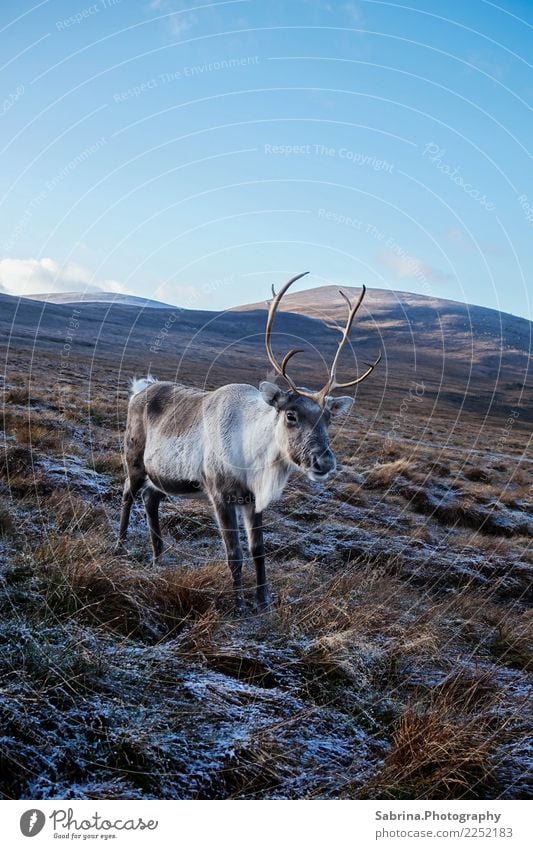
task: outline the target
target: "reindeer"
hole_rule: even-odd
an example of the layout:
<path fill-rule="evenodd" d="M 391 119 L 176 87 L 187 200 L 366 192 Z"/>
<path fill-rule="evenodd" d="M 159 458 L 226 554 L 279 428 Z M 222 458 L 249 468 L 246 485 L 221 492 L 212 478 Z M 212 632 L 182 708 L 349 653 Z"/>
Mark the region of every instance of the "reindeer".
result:
<path fill-rule="evenodd" d="M 241 574 L 243 557 L 239 536 L 239 512 L 244 520 L 250 551 L 256 570 L 258 607 L 263 610 L 269 603 L 265 566 L 262 514 L 269 504 L 280 497 L 292 470 L 302 470 L 312 481 L 326 482 L 336 471 L 336 459 L 331 449 L 328 431 L 330 423 L 348 412 L 353 400 L 350 396 L 332 397 L 331 391 L 355 386 L 369 376 L 381 359 L 381 355 L 359 376 L 346 382 L 338 382 L 336 375 L 338 363 L 366 290 L 364 286 L 356 302 L 352 303 L 345 293 L 339 290 L 348 307 L 348 317 L 344 329 L 335 324 L 342 335 L 326 383 L 318 392 L 298 387 L 287 373 L 288 362 L 302 350 L 290 349 L 280 364 L 273 353 L 271 341 L 273 323 L 281 301 L 290 286 L 305 275 L 301 274 L 290 279 L 276 295 L 273 286 L 265 333 L 266 353 L 275 373 L 286 380 L 288 391 L 266 380 L 257 387 L 246 384 L 227 384 L 214 391 L 203 391 L 179 384 L 157 381 L 151 377 L 133 381 L 125 437 L 127 476 L 124 487 L 117 552 L 124 552 L 131 507 L 137 494 L 142 492 L 155 563 L 159 562 L 163 549 L 159 518 L 159 505 L 164 496 L 208 496 L 221 532 L 233 581 L 236 609 L 242 612 L 244 605 Z"/>

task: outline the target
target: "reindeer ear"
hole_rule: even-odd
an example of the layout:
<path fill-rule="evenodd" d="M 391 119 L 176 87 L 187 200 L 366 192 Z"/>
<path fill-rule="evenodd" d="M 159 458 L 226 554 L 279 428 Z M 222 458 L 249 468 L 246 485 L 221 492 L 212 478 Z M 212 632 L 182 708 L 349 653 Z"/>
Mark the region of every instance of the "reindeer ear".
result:
<path fill-rule="evenodd" d="M 265 402 L 271 406 L 279 409 L 289 394 L 276 385 L 267 381 L 262 381 L 259 386 L 259 390 Z"/>
<path fill-rule="evenodd" d="M 325 403 L 326 408 L 331 414 L 333 418 L 336 418 L 347 414 L 352 406 L 353 398 L 349 396 L 343 396 L 339 397 L 327 396 Z"/>

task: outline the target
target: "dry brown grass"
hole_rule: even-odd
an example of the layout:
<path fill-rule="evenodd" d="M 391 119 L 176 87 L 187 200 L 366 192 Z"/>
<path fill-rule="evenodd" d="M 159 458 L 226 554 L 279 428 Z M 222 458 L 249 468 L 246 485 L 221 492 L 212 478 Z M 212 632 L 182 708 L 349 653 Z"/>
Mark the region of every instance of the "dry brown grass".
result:
<path fill-rule="evenodd" d="M 384 451 L 382 435 L 364 433 L 373 412 L 371 403 L 344 428 L 336 445 L 340 462 L 348 467 L 322 494 L 299 481 L 287 489 L 282 506 L 267 513 L 267 546 L 292 534 L 324 533 L 324 555 L 309 563 L 299 546 L 269 557 L 268 572 L 274 595 L 273 609 L 259 616 L 253 608 L 254 574 L 248 561 L 244 576 L 249 615 L 237 620 L 232 609 L 231 577 L 225 562 L 204 559 L 221 555 L 220 541 L 209 508 L 175 502 L 165 507 L 162 524 L 177 566 L 152 568 L 141 503 L 132 511 L 131 558 L 110 555 L 119 509 L 120 489 L 113 484 L 104 496 L 106 506 L 71 474 L 77 492 L 56 489 L 41 471 L 63 421 L 68 452 L 87 460 L 94 448 L 93 469 L 123 477 L 119 449 L 127 392 L 121 393 L 118 419 L 113 363 L 89 384 L 90 366 L 73 364 L 72 382 L 45 393 L 36 380 L 29 408 L 26 382 L 11 397 L 19 406 L 6 409 L 7 451 L 0 451 L 0 472 L 10 485 L 2 488 L 8 512 L 14 504 L 15 520 L 2 531 L 3 501 L 0 507 L 0 543 L 9 554 L 6 588 L 11 580 L 11 606 L 26 678 L 36 675 L 28 690 L 33 705 L 44 704 L 43 695 L 60 667 L 51 705 L 59 699 L 68 731 L 70 720 L 63 688 L 82 686 L 98 699 L 83 699 L 85 690 L 76 690 L 72 710 L 89 763 L 93 764 L 94 743 L 109 734 L 109 749 L 101 750 L 98 761 L 111 770 L 101 779 L 87 766 L 78 785 L 120 798 L 162 794 L 160 777 L 182 774 L 195 757 L 211 775 L 208 792 L 222 797 L 265 796 L 292 787 L 310 761 L 321 768 L 319 746 L 339 719 L 353 731 L 354 760 L 344 779 L 331 766 L 329 794 L 387 798 L 447 798 L 495 796 L 501 791 L 492 756 L 505 741 L 509 717 L 521 710 L 514 692 L 500 712 L 496 687 L 511 679 L 522 687 L 533 657 L 531 617 L 523 611 L 522 588 L 497 597 L 499 586 L 523 570 L 525 588 L 531 538 L 491 536 L 464 528 L 487 499 L 499 495 L 510 505 L 528 495 L 529 477 L 503 465 L 484 476 L 482 458 L 463 475 L 464 454 L 401 442 Z M 290 747 L 281 737 L 291 723 L 301 726 L 324 711 L 312 740 L 313 762 L 298 736 Z M 482 432 L 465 424 L 454 444 L 493 448 L 493 431 Z M 436 480 L 458 493 L 457 503 L 436 512 L 428 500 Z M 222 738 L 235 722 L 239 743 L 228 737 L 228 758 L 212 768 L 212 740 Z M 474 669 L 477 662 L 490 669 L 495 681 L 471 673 L 454 676 L 434 687 L 453 668 Z M 137 725 L 138 707 L 153 697 L 152 729 Z M 455 423 L 440 412 L 434 440 L 447 440 Z M 172 748 L 186 726 L 192 754 Z M 108 702 L 110 682 L 121 693 L 122 718 L 117 726 L 115 692 Z M 31 753 L 36 752 L 34 729 L 48 734 L 47 715 L 28 735 Z M 17 635 L 8 674 L 21 668 Z M 14 767 L 11 794 L 28 792 Z M 339 514 L 346 517 L 341 539 L 336 541 L 328 520 L 339 526 Z M 64 731 L 51 735 L 50 751 L 62 751 Z M 193 705 L 181 676 L 203 694 Z M 366 491 L 349 475 L 367 469 Z M 371 426 L 386 433 L 394 416 L 385 417 Z M 16 721 L 29 715 L 24 691 Z M 94 701 L 106 704 L 106 716 L 94 715 Z M 79 778 L 61 767 L 67 787 Z M 108 668 L 108 657 L 119 650 L 121 660 Z M 374 774 L 361 790 L 362 769 Z M 472 577 L 458 579 L 455 567 L 464 569 Z M 15 758 L 21 740 L 13 733 Z M 19 541 L 24 556 L 12 554 Z M 57 417 L 45 404 L 58 404 Z M 38 452 L 34 478 L 32 449 Z"/>
<path fill-rule="evenodd" d="M 360 594 L 366 587 L 367 591 L 383 578 L 378 572 L 367 569 L 345 569 L 329 575 L 325 574 L 320 563 L 315 562 L 308 564 L 294 564 L 290 572 L 278 576 L 275 587 L 278 603 L 273 613 L 274 619 L 268 623 L 268 628 L 275 627 L 277 631 L 287 635 L 299 634 L 317 637 L 323 634 L 329 634 L 350 628 L 360 605 Z"/>
<path fill-rule="evenodd" d="M 491 537 L 510 537 L 530 534 L 531 523 L 524 512 L 520 523 L 508 524 L 500 521 L 501 510 L 496 502 L 489 499 L 495 497 L 491 487 L 489 492 L 481 492 L 481 485 L 477 484 L 475 491 L 468 492 L 448 489 L 444 486 L 439 493 L 433 493 L 424 485 L 399 481 L 398 490 L 405 499 L 410 509 L 430 517 L 443 525 L 458 528 L 471 528 Z"/>
<path fill-rule="evenodd" d="M 204 615 L 215 605 L 228 613 L 232 613 L 232 598 L 231 577 L 226 564 L 219 561 L 213 561 L 197 567 L 182 566 L 174 569 L 165 571 L 154 578 L 155 596 L 157 604 L 163 608 L 168 604 L 170 609 L 179 608 L 186 616 L 190 613 Z"/>
<path fill-rule="evenodd" d="M 448 623 L 436 605 L 414 597 L 402 582 L 370 564 L 358 564 L 326 577 L 318 563 L 294 568 L 287 577 L 276 584 L 277 604 L 264 625 L 260 625 L 257 634 L 269 640 L 282 638 L 296 642 L 300 665 L 315 697 L 319 693 L 322 701 L 333 700 L 332 681 L 345 680 L 359 692 L 366 690 L 370 693 L 402 686 L 400 671 L 414 657 L 419 663 L 431 658 L 445 643 L 453 640 Z"/>
<path fill-rule="evenodd" d="M 482 798 L 494 780 L 495 765 L 492 759 L 494 727 L 494 716 L 491 710 L 498 701 L 498 692 L 488 677 L 459 674 L 450 677 L 427 694 L 410 700 L 398 723 L 392 739 L 392 747 L 379 774 L 364 790 L 361 795 L 367 798 L 404 798 L 411 799 Z M 500 744 L 505 731 L 500 723 L 498 729 Z"/>
<path fill-rule="evenodd" d="M 1 406 L 1 400 L 0 402 L 0 425 L 3 429 L 5 434 L 9 436 L 13 436 L 13 428 L 22 420 L 23 416 L 27 415 L 26 411 L 22 412 L 10 406 L 6 405 Z"/>
<path fill-rule="evenodd" d="M 0 448 L 0 477 L 5 481 L 11 496 L 19 498 L 43 496 L 53 491 L 54 485 L 50 480 L 46 472 L 35 465 L 38 458 L 32 446 L 8 443 Z"/>
<path fill-rule="evenodd" d="M 101 451 L 92 455 L 90 466 L 98 473 L 110 474 L 116 476 L 124 476 L 124 463 L 122 455 L 118 452 L 114 451 Z"/>
<path fill-rule="evenodd" d="M 504 621 L 499 623 L 497 635 L 491 645 L 492 652 L 502 662 L 514 668 L 522 669 L 527 672 L 533 672 L 533 610 L 526 610 L 513 617 L 507 617 Z"/>
<path fill-rule="evenodd" d="M 470 529 L 458 528 L 456 532 L 455 540 L 457 548 L 466 552 L 481 552 L 488 555 L 494 555 L 505 558 L 510 556 L 514 551 L 519 538 L 511 539 L 501 536 L 488 535 L 479 530 L 474 528 Z"/>
<path fill-rule="evenodd" d="M 0 478 L 4 480 L 10 495 L 14 498 L 35 498 L 49 495 L 57 486 L 44 469 L 39 466 L 40 455 L 36 454 L 32 446 L 13 444 L 9 444 L 4 447 L 0 446 Z"/>
<path fill-rule="evenodd" d="M 511 467 L 507 466 L 500 467 L 505 474 L 505 478 L 509 478 L 515 488 L 520 491 L 527 492 L 531 495 L 531 467 L 523 463 L 518 462 Z M 524 451 L 524 455 L 527 456 L 525 453 L 526 442 L 525 441 L 519 447 L 520 456 Z"/>
<path fill-rule="evenodd" d="M 219 792 L 221 798 L 237 799 L 250 798 L 274 790 L 281 785 L 283 773 L 289 768 L 295 771 L 293 760 L 294 754 L 289 752 L 275 733 L 266 730 L 245 740 L 231 754 L 222 765 L 219 774 Z"/>
<path fill-rule="evenodd" d="M 494 500 L 498 500 L 503 488 L 500 484 L 484 481 L 467 481 L 461 486 L 461 490 L 468 501 L 480 504 L 486 504 Z"/>
<path fill-rule="evenodd" d="M 340 500 L 352 505 L 364 507 L 368 505 L 368 498 L 366 497 L 361 485 L 353 482 L 349 482 L 347 483 L 337 485 L 335 494 Z"/>
<path fill-rule="evenodd" d="M 51 492 L 47 498 L 40 506 L 43 513 L 52 518 L 56 529 L 66 532 L 70 536 L 82 532 L 98 529 L 104 533 L 107 520 L 106 513 L 101 506 L 84 499 L 76 493 L 71 491 L 61 489 Z"/>
<path fill-rule="evenodd" d="M 433 540 L 433 536 L 430 529 L 426 526 L 428 525 L 424 523 L 422 524 L 415 524 L 411 526 L 408 532 L 410 538 L 414 540 L 418 540 L 425 543 L 431 543 Z"/>
<path fill-rule="evenodd" d="M 90 529 L 80 536 L 72 538 L 64 535 L 54 535 L 33 553 L 33 561 L 46 577 L 48 588 L 47 601 L 51 610 L 59 617 L 81 617 L 127 636 L 145 639 L 167 639 L 178 632 L 189 620 L 209 614 L 217 602 L 231 609 L 230 593 L 225 597 L 224 586 L 228 581 L 221 580 L 221 564 L 208 564 L 198 569 L 179 568 L 163 573 L 151 572 L 124 557 L 109 556 L 105 537 L 90 524 Z M 78 520 L 73 505 L 74 521 Z"/>
<path fill-rule="evenodd" d="M 400 476 L 407 477 L 411 477 L 414 471 L 414 466 L 412 460 L 401 456 L 400 458 L 390 462 L 382 463 L 377 464 L 366 473 L 366 481 L 368 486 L 385 487 L 389 486 Z"/>
<path fill-rule="evenodd" d="M 17 421 L 11 429 L 12 433 L 20 444 L 35 446 L 40 451 L 52 451 L 59 454 L 63 449 L 63 435 L 57 421 L 40 418 L 40 423 L 36 422 L 37 416 L 35 415 L 32 420 L 25 419 Z"/>
<path fill-rule="evenodd" d="M 93 390 L 87 408 L 87 414 L 94 425 L 110 428 L 117 427 L 117 399 L 110 394 L 106 393 L 101 394 Z"/>
<path fill-rule="evenodd" d="M 30 398 L 28 382 L 24 382 L 21 386 L 11 388 L 6 390 L 3 396 L 3 403 L 5 404 L 28 405 Z"/>
<path fill-rule="evenodd" d="M 25 473 L 31 470 L 33 466 L 33 454 L 30 448 L 24 445 L 14 445 L 9 444 L 0 447 L 0 475 L 6 478 Z"/>
<path fill-rule="evenodd" d="M 466 468 L 463 472 L 465 478 L 470 481 L 475 482 L 490 483 L 492 476 L 489 470 L 483 467 L 475 466 L 469 467 L 471 468 Z"/>
<path fill-rule="evenodd" d="M 0 503 L 0 537 L 12 536 L 16 530 L 13 514 L 13 507 L 3 500 Z"/>
<path fill-rule="evenodd" d="M 227 628 L 227 623 L 221 611 L 211 604 L 207 609 L 191 621 L 180 637 L 179 644 L 179 654 L 191 662 L 206 662 L 208 658 L 216 654 L 218 650 L 216 641 L 220 636 L 222 630 Z"/>

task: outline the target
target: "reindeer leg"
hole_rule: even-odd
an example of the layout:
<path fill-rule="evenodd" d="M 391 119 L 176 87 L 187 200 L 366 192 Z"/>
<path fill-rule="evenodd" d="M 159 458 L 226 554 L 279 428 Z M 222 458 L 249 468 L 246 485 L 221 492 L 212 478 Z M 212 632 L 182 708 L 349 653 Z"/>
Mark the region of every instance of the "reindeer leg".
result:
<path fill-rule="evenodd" d="M 254 562 L 256 570 L 256 578 L 257 582 L 256 591 L 257 602 L 259 609 L 265 609 L 271 601 L 266 578 L 265 555 L 263 536 L 263 530 L 262 513 L 255 512 L 255 505 L 252 500 L 244 505 L 243 512 L 248 539 L 250 552 Z"/>
<path fill-rule="evenodd" d="M 131 509 L 135 498 L 144 483 L 144 477 L 128 477 L 125 482 L 123 492 L 121 513 L 119 534 L 115 549 L 115 554 L 122 554 L 126 552 L 125 545 Z"/>
<path fill-rule="evenodd" d="M 142 496 L 149 528 L 151 542 L 153 550 L 153 560 L 154 566 L 158 564 L 163 550 L 163 543 L 159 519 L 159 507 L 161 500 L 165 497 L 163 493 L 148 484 L 143 490 Z"/>
<path fill-rule="evenodd" d="M 229 501 L 228 498 L 219 493 L 209 493 L 221 532 L 226 550 L 227 562 L 232 574 L 233 581 L 235 605 L 237 612 L 242 613 L 244 609 L 244 601 L 242 585 L 242 566 L 243 558 L 239 535 L 239 529 L 237 512 L 235 504 Z"/>

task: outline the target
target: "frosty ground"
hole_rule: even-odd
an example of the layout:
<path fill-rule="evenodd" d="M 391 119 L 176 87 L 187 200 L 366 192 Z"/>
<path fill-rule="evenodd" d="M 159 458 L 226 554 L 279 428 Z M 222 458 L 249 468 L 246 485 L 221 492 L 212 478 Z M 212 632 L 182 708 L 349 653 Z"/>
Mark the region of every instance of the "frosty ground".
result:
<path fill-rule="evenodd" d="M 5 798 L 516 798 L 532 795 L 531 674 L 533 664 L 531 462 L 526 452 L 530 428 L 518 418 L 510 428 L 506 417 L 463 416 L 460 422 L 450 406 L 402 416 L 392 404 L 375 409 L 363 390 L 352 417 L 334 433 L 334 447 L 342 469 L 326 487 L 293 477 L 282 500 L 265 514 L 268 569 L 274 600 L 271 611 L 258 616 L 253 607 L 253 568 L 246 565 L 247 616 L 237 619 L 232 612 L 230 579 L 216 526 L 206 502 L 167 500 L 162 508 L 167 554 L 160 567 L 153 569 L 142 507 L 134 508 L 128 556 L 113 557 L 123 475 L 121 443 L 127 400 L 127 382 L 112 362 L 97 366 L 80 356 L 60 382 L 51 379 L 54 357 L 22 350 L 8 358 L 2 406 L 4 435 L 0 455 L 0 526 L 2 618 L 0 626 L 0 791 Z"/>

